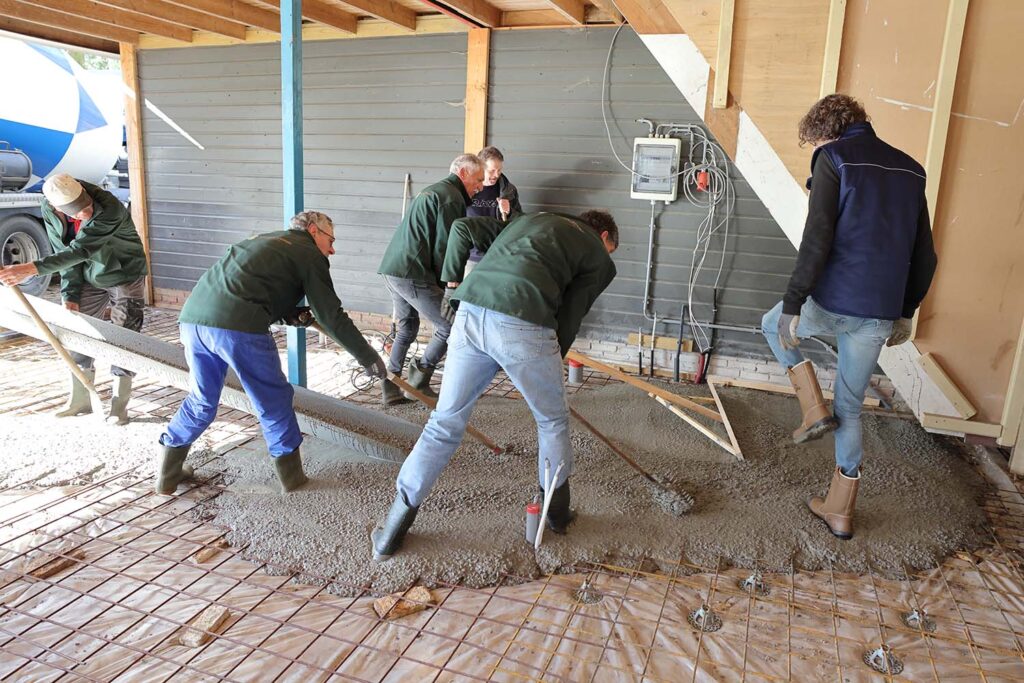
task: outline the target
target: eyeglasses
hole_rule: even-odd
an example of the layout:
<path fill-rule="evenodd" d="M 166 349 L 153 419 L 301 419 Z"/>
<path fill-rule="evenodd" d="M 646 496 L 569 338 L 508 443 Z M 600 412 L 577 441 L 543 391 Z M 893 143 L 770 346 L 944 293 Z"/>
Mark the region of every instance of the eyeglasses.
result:
<path fill-rule="evenodd" d="M 332 246 L 335 242 L 335 238 L 333 234 L 327 232 L 318 226 L 314 226 L 319 233 L 329 238 L 330 239 L 330 243 Z"/>

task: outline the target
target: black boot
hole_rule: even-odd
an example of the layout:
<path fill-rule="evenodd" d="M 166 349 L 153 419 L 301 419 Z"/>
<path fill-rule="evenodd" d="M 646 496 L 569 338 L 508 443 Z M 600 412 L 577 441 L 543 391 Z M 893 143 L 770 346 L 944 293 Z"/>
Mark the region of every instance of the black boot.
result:
<path fill-rule="evenodd" d="M 175 447 L 167 446 L 160 444 L 161 465 L 158 475 L 155 489 L 157 493 L 168 495 L 175 493 L 178 485 L 184 480 L 191 477 L 193 473 L 192 468 L 183 464 L 190 449 L 190 445 Z"/>
<path fill-rule="evenodd" d="M 299 449 L 298 448 L 290 453 L 277 457 L 273 458 L 275 469 L 281 484 L 282 493 L 285 494 L 295 490 L 301 487 L 309 481 L 303 471 Z"/>
<path fill-rule="evenodd" d="M 378 562 L 388 560 L 400 548 L 406 534 L 416 518 L 418 507 L 412 507 L 408 505 L 403 494 L 398 492 L 383 525 L 376 528 L 371 532 L 371 537 L 373 549 L 373 559 Z"/>
<path fill-rule="evenodd" d="M 567 480 L 553 491 L 546 520 L 547 526 L 552 532 L 563 535 L 567 533 L 568 526 L 576 518 L 576 513 L 570 509 L 570 492 L 569 481 Z"/>
<path fill-rule="evenodd" d="M 429 398 L 437 399 L 438 394 L 431 389 L 429 384 L 435 369 L 434 367 L 424 368 L 419 365 L 419 359 L 414 359 L 409 366 L 409 384 L 415 389 Z M 405 394 L 406 398 L 415 399 L 416 397 L 410 394 Z"/>
<path fill-rule="evenodd" d="M 396 384 L 389 380 L 385 379 L 381 381 L 382 393 L 382 402 L 384 406 L 388 406 L 406 403 L 410 400 L 404 396 L 402 391 Z"/>

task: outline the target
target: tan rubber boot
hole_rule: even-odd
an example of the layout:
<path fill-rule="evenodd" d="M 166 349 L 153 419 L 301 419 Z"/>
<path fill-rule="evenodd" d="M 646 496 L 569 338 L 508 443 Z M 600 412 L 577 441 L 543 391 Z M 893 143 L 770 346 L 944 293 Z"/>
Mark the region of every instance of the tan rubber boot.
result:
<path fill-rule="evenodd" d="M 828 408 L 817 380 L 812 363 L 807 359 L 787 371 L 792 385 L 794 388 L 802 410 L 803 416 L 802 423 L 793 433 L 794 442 L 798 444 L 817 439 L 837 428 L 836 420 Z"/>
<path fill-rule="evenodd" d="M 853 516 L 860 478 L 859 470 L 856 478 L 848 477 L 836 466 L 828 492 L 825 498 L 813 497 L 807 503 L 812 513 L 823 520 L 834 535 L 848 541 L 853 535 Z"/>
<path fill-rule="evenodd" d="M 92 407 L 91 398 L 89 392 L 86 388 L 78 379 L 74 373 L 70 373 L 70 385 L 69 398 L 61 409 L 54 413 L 54 417 L 68 417 L 92 413 Z M 95 368 L 82 369 L 82 371 L 90 382 L 94 382 L 95 376 Z"/>
<path fill-rule="evenodd" d="M 107 424 L 123 426 L 128 424 L 130 420 L 127 413 L 127 406 L 130 398 L 133 380 L 131 376 L 118 376 L 114 378 L 114 385 L 109 412 L 106 420 Z"/>

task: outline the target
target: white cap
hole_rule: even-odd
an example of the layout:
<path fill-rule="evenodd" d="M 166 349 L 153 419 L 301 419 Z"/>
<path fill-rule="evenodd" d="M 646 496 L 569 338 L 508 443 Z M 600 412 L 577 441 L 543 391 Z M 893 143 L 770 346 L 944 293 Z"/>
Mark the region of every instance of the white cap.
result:
<path fill-rule="evenodd" d="M 67 173 L 61 173 L 47 179 L 43 186 L 43 193 L 46 198 L 55 208 L 68 215 L 73 216 L 90 204 L 91 199 L 79 182 Z"/>

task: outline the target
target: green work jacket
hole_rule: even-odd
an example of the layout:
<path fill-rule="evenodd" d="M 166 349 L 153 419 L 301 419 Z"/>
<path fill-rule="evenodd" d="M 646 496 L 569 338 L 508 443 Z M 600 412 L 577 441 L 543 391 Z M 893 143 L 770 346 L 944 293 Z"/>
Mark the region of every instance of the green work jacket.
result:
<path fill-rule="evenodd" d="M 453 294 L 452 299 L 510 315 L 528 322 L 555 329 L 563 356 L 567 353 L 577 334 L 583 319 L 599 295 L 615 277 L 616 268 L 601 239 L 591 227 L 576 217 L 544 212 L 519 215 L 507 223 L 486 217 L 460 219 L 453 223 L 442 275 L 444 282 L 459 282 L 471 249 L 487 252 Z"/>
<path fill-rule="evenodd" d="M 60 273 L 62 280 L 61 294 L 64 301 L 80 303 L 83 282 L 98 288 L 108 288 L 132 282 L 146 275 L 148 271 L 144 249 L 129 212 L 113 194 L 88 182 L 78 181 L 93 200 L 94 210 L 91 218 L 81 223 L 78 232 L 67 246 L 63 241 L 66 228 L 64 220 L 47 200 L 42 200 L 41 211 L 53 254 L 33 262 L 41 275 Z"/>
<path fill-rule="evenodd" d="M 342 308 L 330 276 L 328 259 L 320 252 L 312 236 L 306 231 L 288 230 L 257 235 L 229 247 L 228 252 L 202 276 L 189 296 L 179 316 L 179 322 L 250 333 L 266 333 L 272 322 L 291 313 L 305 296 L 316 319 L 325 332 L 348 351 L 364 366 L 374 362 L 378 357 Z"/>
<path fill-rule="evenodd" d="M 442 284 L 440 276 L 452 222 L 464 216 L 470 199 L 460 178 L 452 173 L 448 177 L 422 190 L 414 199 L 385 252 L 377 273 L 418 281 Z"/>

